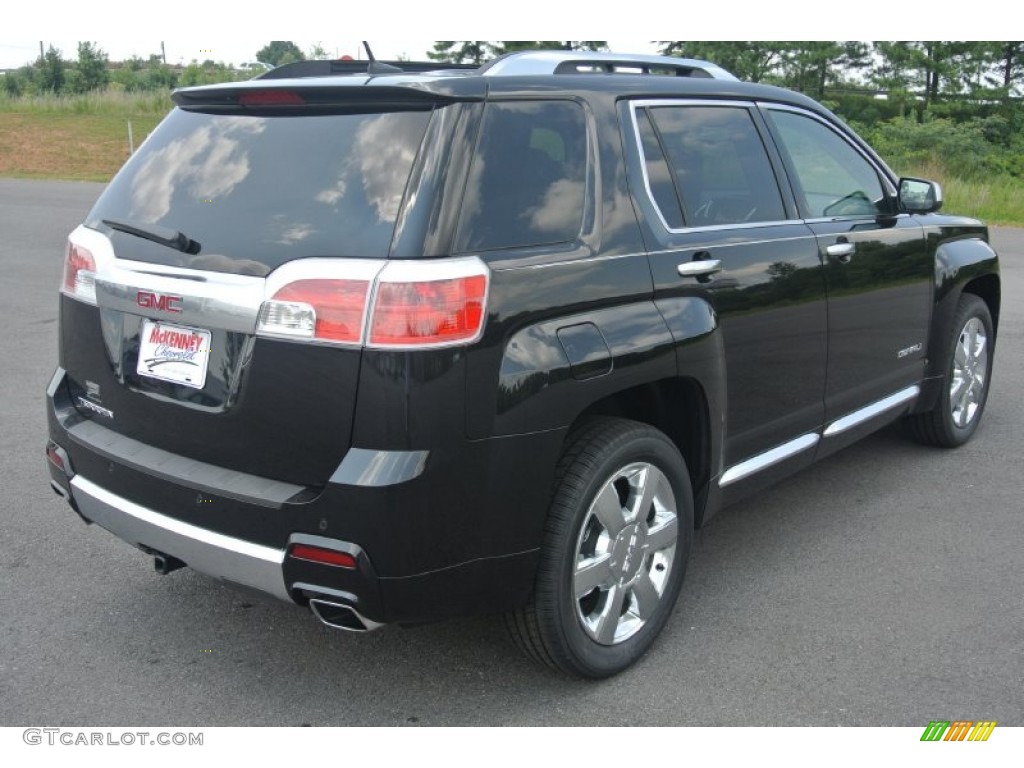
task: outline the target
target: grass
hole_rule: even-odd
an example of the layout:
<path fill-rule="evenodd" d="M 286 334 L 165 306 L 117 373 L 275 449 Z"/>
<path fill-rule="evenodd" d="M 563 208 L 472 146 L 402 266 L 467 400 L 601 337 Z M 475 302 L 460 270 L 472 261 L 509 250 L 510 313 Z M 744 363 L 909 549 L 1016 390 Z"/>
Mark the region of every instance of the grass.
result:
<path fill-rule="evenodd" d="M 135 147 L 141 143 L 173 105 L 167 92 L 129 93 L 112 90 L 75 96 L 38 96 L 11 98 L 0 92 L 0 176 L 27 178 L 108 181 L 129 157 L 128 120 L 132 125 Z M 949 174 L 936 162 L 921 167 L 905 169 L 906 174 L 933 179 L 942 184 L 945 196 L 944 211 L 979 218 L 993 225 L 1024 226 L 1024 181 L 1008 175 L 979 179 L 964 179 Z"/>
<path fill-rule="evenodd" d="M 995 176 L 984 180 L 960 178 L 947 173 L 935 164 L 908 171 L 905 175 L 927 178 L 938 182 L 942 187 L 944 197 L 943 212 L 968 216 L 981 219 L 990 225 L 1024 226 L 1024 181 L 1008 175 Z"/>
<path fill-rule="evenodd" d="M 14 99 L 0 95 L 0 176 L 27 178 L 108 181 L 129 157 L 128 124 L 130 120 L 136 148 L 174 105 L 166 93 L 150 93 L 130 94 L 114 90 L 77 96 L 35 96 Z"/>

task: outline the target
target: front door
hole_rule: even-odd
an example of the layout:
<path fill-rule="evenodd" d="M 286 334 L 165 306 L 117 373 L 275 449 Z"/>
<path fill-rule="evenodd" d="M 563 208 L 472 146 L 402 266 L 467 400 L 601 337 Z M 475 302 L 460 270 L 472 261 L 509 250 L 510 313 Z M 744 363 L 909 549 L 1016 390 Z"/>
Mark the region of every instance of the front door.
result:
<path fill-rule="evenodd" d="M 828 366 L 825 393 L 825 416 L 827 424 L 893 396 L 912 397 L 911 387 L 920 382 L 924 372 L 933 278 L 932 260 L 927 251 L 923 230 L 914 216 L 895 213 L 894 191 L 871 160 L 837 131 L 815 115 L 791 108 L 769 107 L 763 110 L 788 167 L 800 211 L 817 237 L 828 293 Z"/>

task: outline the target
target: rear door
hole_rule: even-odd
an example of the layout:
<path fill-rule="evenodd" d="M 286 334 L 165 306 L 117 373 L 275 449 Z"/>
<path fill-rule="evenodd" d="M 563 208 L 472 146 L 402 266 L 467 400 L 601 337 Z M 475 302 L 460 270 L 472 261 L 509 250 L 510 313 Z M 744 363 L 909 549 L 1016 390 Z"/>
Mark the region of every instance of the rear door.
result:
<path fill-rule="evenodd" d="M 778 180 L 777 158 L 772 157 L 757 110 L 750 102 L 634 101 L 630 115 L 642 158 L 642 189 L 638 193 L 658 304 L 674 332 L 683 335 L 686 315 L 697 300 L 712 305 L 721 334 L 725 363 L 724 462 L 720 485 L 728 485 L 791 455 L 809 461 L 823 415 L 822 399 L 826 369 L 826 299 L 822 268 L 814 234 L 798 219 Z M 781 446 L 782 451 L 767 458 L 762 455 Z M 702 264 L 715 267 L 702 273 Z"/>

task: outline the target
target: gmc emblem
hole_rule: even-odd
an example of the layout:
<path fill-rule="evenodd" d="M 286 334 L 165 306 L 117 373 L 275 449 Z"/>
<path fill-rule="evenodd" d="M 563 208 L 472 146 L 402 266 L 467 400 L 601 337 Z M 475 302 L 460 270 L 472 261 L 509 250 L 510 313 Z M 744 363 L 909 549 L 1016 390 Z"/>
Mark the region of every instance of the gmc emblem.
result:
<path fill-rule="evenodd" d="M 182 298 L 181 296 L 163 295 L 147 291 L 138 291 L 137 296 L 137 304 L 141 307 L 149 309 L 154 309 L 167 312 L 178 313 L 182 312 L 180 305 Z"/>

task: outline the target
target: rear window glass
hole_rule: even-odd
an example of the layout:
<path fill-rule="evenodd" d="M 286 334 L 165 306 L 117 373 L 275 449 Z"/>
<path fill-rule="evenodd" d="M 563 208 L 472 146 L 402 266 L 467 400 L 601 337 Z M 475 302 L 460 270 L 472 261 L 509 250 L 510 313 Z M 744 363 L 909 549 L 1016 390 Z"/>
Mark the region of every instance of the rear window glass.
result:
<path fill-rule="evenodd" d="M 103 229 L 102 219 L 118 219 L 142 226 L 150 224 L 182 232 L 202 246 L 198 254 L 190 255 L 118 232 L 111 234 L 119 257 L 218 271 L 263 274 L 290 260 L 315 256 L 386 257 L 409 175 L 429 119 L 429 111 L 300 116 L 248 116 L 203 114 L 178 109 L 172 112 L 105 191 L 89 216 L 88 225 Z"/>
<path fill-rule="evenodd" d="M 480 132 L 480 138 L 468 181 L 456 243 L 456 251 L 482 251 L 560 243 L 576 240 L 581 230 L 585 194 L 587 145 L 584 112 L 577 103 L 566 101 L 522 101 L 488 103 Z"/>

